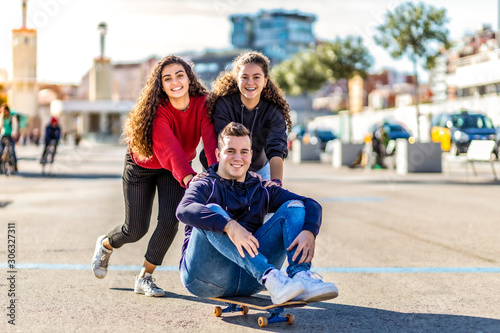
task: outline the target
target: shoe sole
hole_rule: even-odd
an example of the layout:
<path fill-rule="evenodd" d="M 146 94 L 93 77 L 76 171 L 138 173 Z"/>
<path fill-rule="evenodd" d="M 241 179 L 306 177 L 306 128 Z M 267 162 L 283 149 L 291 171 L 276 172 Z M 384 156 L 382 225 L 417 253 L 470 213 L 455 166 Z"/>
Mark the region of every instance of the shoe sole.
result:
<path fill-rule="evenodd" d="M 337 297 L 338 297 L 338 292 L 333 291 L 331 292 L 321 293 L 316 295 L 312 295 L 308 297 L 301 298 L 301 300 L 309 303 L 316 302 L 318 302 L 333 299 Z"/>
<path fill-rule="evenodd" d="M 154 294 L 148 294 L 143 291 L 135 290 L 134 288 L 134 292 L 137 294 L 141 294 L 144 295 L 148 297 L 162 297 L 165 295 L 164 291 L 163 294 L 158 295 Z"/>

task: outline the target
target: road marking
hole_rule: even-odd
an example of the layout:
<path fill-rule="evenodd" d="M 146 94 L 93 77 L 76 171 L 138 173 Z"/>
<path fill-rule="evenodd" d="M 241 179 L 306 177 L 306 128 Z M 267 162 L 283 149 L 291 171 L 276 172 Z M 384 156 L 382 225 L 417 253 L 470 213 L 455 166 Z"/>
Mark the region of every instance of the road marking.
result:
<path fill-rule="evenodd" d="M 318 198 L 317 200 L 321 202 L 342 202 L 340 203 L 348 202 L 346 203 L 353 202 L 378 202 L 383 201 L 386 199 L 382 197 L 325 197 L 323 198 Z"/>
<path fill-rule="evenodd" d="M 312 270 L 316 272 L 325 273 L 412 273 L 500 273 L 500 267 L 313 267 Z M 90 270 L 90 264 L 58 264 L 36 263 L 17 263 L 15 269 L 34 269 L 57 270 Z M 111 265 L 108 270 L 125 271 L 140 271 L 143 266 L 135 265 Z M 177 271 L 180 269 L 176 266 L 158 266 L 155 271 Z M 0 267 L 4 269 L 9 268 L 7 264 L 1 262 Z"/>
<path fill-rule="evenodd" d="M 317 272 L 338 273 L 500 273 L 500 267 L 313 267 L 312 270 Z"/>

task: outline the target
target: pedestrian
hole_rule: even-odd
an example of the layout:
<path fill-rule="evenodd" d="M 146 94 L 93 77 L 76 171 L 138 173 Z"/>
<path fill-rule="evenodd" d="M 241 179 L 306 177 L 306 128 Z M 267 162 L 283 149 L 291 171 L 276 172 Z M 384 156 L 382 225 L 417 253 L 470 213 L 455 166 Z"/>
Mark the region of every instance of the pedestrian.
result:
<path fill-rule="evenodd" d="M 17 172 L 18 170 L 17 162 L 17 158 L 15 150 L 15 144 L 18 137 L 19 129 L 17 116 L 12 113 L 7 103 L 3 103 L 0 107 L 0 135 L 1 139 L 0 152 L 0 157 L 2 156 L 4 148 L 8 144 L 12 153 L 14 161 L 14 171 Z"/>
<path fill-rule="evenodd" d="M 148 245 L 142 269 L 136 278 L 134 292 L 148 296 L 164 296 L 164 291 L 156 285 L 152 276 L 156 267 L 160 265 L 176 234 L 178 227 L 178 221 L 175 212 L 188 184 L 196 173 L 191 166 L 191 162 L 196 156 L 196 149 L 202 137 L 206 155 L 209 163 L 215 163 L 216 138 L 213 126 L 207 117 L 206 102 L 207 90 L 195 75 L 190 65 L 180 57 L 171 55 L 164 58 L 157 63 L 134 108 L 130 113 L 124 127 L 124 134 L 128 144 L 123 175 L 123 185 L 125 204 L 125 221 L 107 234 L 98 237 L 92 264 L 92 268 L 96 277 L 102 278 L 106 276 L 109 259 L 113 250 L 126 244 L 138 241 L 148 232 L 155 192 L 158 191 L 158 221 Z"/>
<path fill-rule="evenodd" d="M 376 161 L 374 167 L 384 168 L 383 169 L 387 168 L 384 161 L 386 154 L 386 149 L 387 135 L 385 132 L 383 125 L 379 125 L 375 127 L 375 128 L 372 134 L 372 147 L 373 151 L 376 155 Z"/>
<path fill-rule="evenodd" d="M 61 129 L 59 125 L 57 117 L 51 117 L 50 122 L 45 129 L 45 138 L 44 136 L 45 146 L 41 158 L 40 163 L 46 163 L 48 156 L 46 156 L 49 145 L 52 144 L 54 145 L 54 149 L 52 157 L 50 160 L 52 164 L 56 153 L 61 134 Z"/>
<path fill-rule="evenodd" d="M 288 152 L 287 145 L 287 130 L 291 130 L 292 125 L 289 106 L 281 90 L 269 77 L 270 63 L 269 59 L 260 52 L 251 51 L 242 54 L 235 58 L 232 64 L 232 69 L 221 73 L 212 86 L 212 90 L 207 102 L 209 116 L 213 121 L 217 136 L 227 124 L 233 121 L 245 125 L 250 131 L 252 138 L 253 157 L 250 170 L 258 173 L 265 179 L 270 179 L 281 184 L 283 179 L 283 161 L 287 156 Z M 202 162 L 207 169 L 208 163 Z"/>
<path fill-rule="evenodd" d="M 180 267 L 182 282 L 189 292 L 197 296 L 207 298 L 215 297 L 250 296 L 266 288 L 274 305 L 291 300 L 312 302 L 325 300 L 337 297 L 338 290 L 334 283 L 323 282 L 320 275 L 310 270 L 315 250 L 315 240 L 320 228 L 322 216 L 322 208 L 315 200 L 289 192 L 276 184 L 256 177 L 248 172 L 252 157 L 250 131 L 241 124 L 231 122 L 224 128 L 219 136 L 216 154 L 219 163 L 211 166 L 206 177 L 192 183 L 178 207 L 177 212 L 180 221 L 186 224 L 185 239 Z M 286 274 L 280 270 L 285 258 L 289 259 Z M 272 217 L 264 223 L 266 213 L 275 213 Z"/>

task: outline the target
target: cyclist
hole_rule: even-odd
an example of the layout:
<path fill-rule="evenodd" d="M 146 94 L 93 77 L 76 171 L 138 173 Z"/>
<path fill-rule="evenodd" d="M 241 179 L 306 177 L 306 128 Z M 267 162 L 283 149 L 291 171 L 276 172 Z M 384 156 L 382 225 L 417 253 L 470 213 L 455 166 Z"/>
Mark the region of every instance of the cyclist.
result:
<path fill-rule="evenodd" d="M 44 158 L 47 158 L 46 154 L 48 148 L 51 143 L 54 145 L 54 150 L 51 162 L 53 162 L 54 157 L 56 153 L 58 143 L 60 138 L 61 130 L 56 117 L 51 117 L 50 124 L 47 125 L 45 131 L 45 145 L 41 159 L 40 163 L 43 163 Z"/>
<path fill-rule="evenodd" d="M 6 103 L 5 103 L 0 106 L 0 132 L 1 136 L 0 155 L 1 156 L 6 145 L 6 141 L 9 142 L 10 147 L 14 160 L 14 169 L 17 173 L 17 159 L 15 151 L 15 140 L 17 139 L 18 131 L 18 123 L 17 118 L 10 110 L 10 109 Z"/>

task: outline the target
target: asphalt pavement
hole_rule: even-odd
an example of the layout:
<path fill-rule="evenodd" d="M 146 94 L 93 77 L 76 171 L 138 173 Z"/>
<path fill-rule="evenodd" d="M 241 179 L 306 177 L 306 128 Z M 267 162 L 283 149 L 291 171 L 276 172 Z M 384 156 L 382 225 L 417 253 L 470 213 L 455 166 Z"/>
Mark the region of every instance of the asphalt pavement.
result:
<path fill-rule="evenodd" d="M 494 180 L 489 165 L 479 165 L 477 176 L 465 171 L 464 164 L 445 165 L 443 173 L 398 175 L 394 170 L 334 169 L 329 164 L 315 162 L 295 164 L 286 159 L 284 187 L 319 201 L 323 207 L 323 224 L 317 240 L 313 269 L 326 280 L 337 284 L 340 292 L 339 298 L 289 310 L 296 318 L 294 325 L 271 324 L 266 328 L 258 328 L 256 319 L 264 313 L 252 309 L 248 315 L 226 314 L 217 319 L 212 313 L 216 302 L 191 296 L 182 286 L 177 269 L 183 237 L 183 225 L 163 263 L 154 274 L 157 284 L 167 292 L 165 297 L 153 298 L 133 293 L 134 278 L 140 268 L 152 228 L 142 240 L 116 250 L 112 255 L 108 275 L 102 280 L 95 278 L 90 268 L 96 238 L 123 222 L 124 207 L 121 180 L 125 147 L 84 141 L 77 150 L 68 144 L 60 146 L 55 162 L 43 175 L 38 160 L 43 147 L 17 146 L 20 173 L 9 177 L 0 174 L 0 332 L 247 332 L 251 331 L 302 332 L 500 332 L 500 182 Z M 500 175 L 500 162 L 494 164 Z M 199 164 L 195 161 L 195 170 L 200 170 Z"/>

